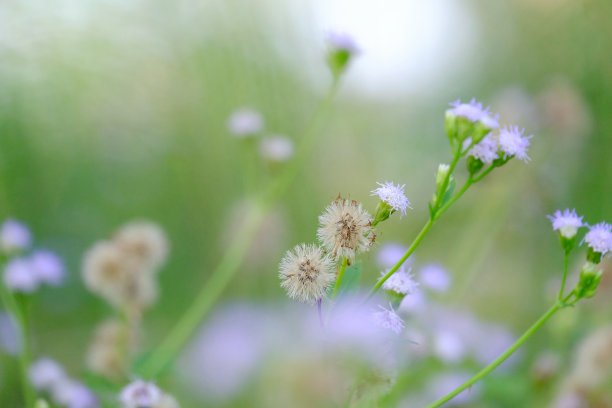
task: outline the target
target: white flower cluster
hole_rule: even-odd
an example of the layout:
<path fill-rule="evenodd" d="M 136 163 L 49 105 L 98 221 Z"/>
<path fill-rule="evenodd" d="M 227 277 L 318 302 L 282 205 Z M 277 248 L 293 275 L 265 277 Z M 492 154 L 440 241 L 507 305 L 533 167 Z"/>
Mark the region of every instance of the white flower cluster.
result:
<path fill-rule="evenodd" d="M 528 162 L 530 159 L 528 152 L 531 136 L 524 136 L 524 129 L 520 129 L 515 126 L 501 128 L 497 134 L 490 133 L 470 149 L 468 155 L 477 159 L 488 165 L 492 164 L 496 159 L 509 159 L 515 157 L 524 162 Z M 471 139 L 468 138 L 463 144 L 467 147 L 471 145 Z"/>
<path fill-rule="evenodd" d="M 386 182 L 384 183 L 376 183 L 380 186 L 371 192 L 373 196 L 378 196 L 380 200 L 390 206 L 395 211 L 399 211 L 402 215 L 406 215 L 406 210 L 410 208 L 410 203 L 404 192 L 405 185 L 395 185 L 391 182 Z"/>

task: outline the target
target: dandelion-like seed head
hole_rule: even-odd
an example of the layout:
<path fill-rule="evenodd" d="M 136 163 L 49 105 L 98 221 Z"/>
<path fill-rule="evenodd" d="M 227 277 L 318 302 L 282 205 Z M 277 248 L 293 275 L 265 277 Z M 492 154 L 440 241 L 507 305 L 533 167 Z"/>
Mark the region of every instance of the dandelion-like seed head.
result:
<path fill-rule="evenodd" d="M 486 164 L 492 164 L 499 156 L 498 150 L 499 150 L 498 142 L 494 136 L 490 134 L 485 136 L 482 140 L 471 148 L 468 155 L 473 157 L 481 161 Z"/>
<path fill-rule="evenodd" d="M 499 134 L 499 147 L 506 157 L 515 157 L 522 161 L 527 162 L 531 159 L 528 154 L 528 149 L 530 145 L 530 140 L 532 136 L 524 136 L 524 129 L 519 130 L 517 126 L 503 127 Z"/>
<path fill-rule="evenodd" d="M 373 313 L 373 318 L 375 323 L 384 329 L 388 329 L 392 331 L 397 334 L 401 333 L 404 328 L 404 323 L 402 319 L 395 311 L 390 304 L 388 309 L 381 305 L 379 305 L 379 310 Z"/>
<path fill-rule="evenodd" d="M 334 257 L 338 258 L 347 257 L 350 261 L 354 259 L 356 253 L 368 251 L 371 246 L 376 236 L 371 225 L 372 219 L 371 215 L 363 208 L 361 204 L 353 200 L 338 198 L 327 207 L 324 212 L 319 218 L 320 227 L 317 232 L 318 237 L 323 245 Z"/>
<path fill-rule="evenodd" d="M 593 251 L 599 253 L 603 256 L 607 253 L 612 251 L 612 225 L 602 222 L 592 226 L 591 226 L 589 231 L 585 236 L 584 240 Z"/>
<path fill-rule="evenodd" d="M 168 243 L 164 232 L 157 224 L 147 221 L 133 221 L 123 226 L 113 237 L 113 241 L 121 251 L 135 260 L 142 263 L 145 268 L 155 271 L 163 264 L 167 257 L 168 251 Z"/>
<path fill-rule="evenodd" d="M 121 379 L 127 368 L 127 363 L 123 351 L 130 348 L 130 335 L 126 325 L 115 319 L 110 319 L 103 322 L 96 328 L 93 340 L 88 349 L 86 359 L 87 367 L 93 372 L 104 376 L 111 379 Z"/>
<path fill-rule="evenodd" d="M 280 262 L 279 271 L 279 275 L 281 282 L 281 286 L 286 290 L 289 297 L 303 302 L 311 303 L 324 297 L 327 290 L 335 280 L 335 266 L 334 261 L 328 254 L 324 254 L 320 247 L 312 244 L 300 244 L 287 252 Z"/>
<path fill-rule="evenodd" d="M 552 215 L 547 216 L 550 220 L 552 224 L 553 230 L 558 231 L 565 238 L 570 239 L 574 237 L 577 233 L 578 229 L 585 225 L 582 216 L 578 216 L 575 210 L 566 209 L 562 211 L 558 210 Z"/>
<path fill-rule="evenodd" d="M 382 288 L 402 295 L 406 295 L 411 294 L 417 291 L 419 284 L 415 280 L 409 269 L 407 271 L 403 266 L 398 270 L 386 280 L 383 284 Z M 381 272 L 381 276 L 383 276 L 387 273 L 385 271 Z"/>
<path fill-rule="evenodd" d="M 411 208 L 410 203 L 404 192 L 405 185 L 395 185 L 391 182 L 386 182 L 384 183 L 376 183 L 380 186 L 371 192 L 373 196 L 378 196 L 380 200 L 388 204 L 394 211 L 398 211 L 405 216 L 407 208 Z"/>
<path fill-rule="evenodd" d="M 231 114 L 228 120 L 227 126 L 231 134 L 238 138 L 245 138 L 254 136 L 262 131 L 264 126 L 264 120 L 260 113 L 253 109 L 248 107 L 244 107 L 238 109 Z"/>
<path fill-rule="evenodd" d="M 162 400 L 163 394 L 155 384 L 140 380 L 136 380 L 125 387 L 121 392 L 119 398 L 123 408 L 155 408 L 160 402 Z"/>

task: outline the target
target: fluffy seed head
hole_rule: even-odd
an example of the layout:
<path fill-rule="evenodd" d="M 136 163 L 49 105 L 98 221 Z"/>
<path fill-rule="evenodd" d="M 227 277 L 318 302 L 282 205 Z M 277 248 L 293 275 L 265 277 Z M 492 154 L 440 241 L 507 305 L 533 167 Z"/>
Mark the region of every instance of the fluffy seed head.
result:
<path fill-rule="evenodd" d="M 563 212 L 558 210 L 552 215 L 547 216 L 550 220 L 552 224 L 553 230 L 558 231 L 565 238 L 570 239 L 574 237 L 577 233 L 578 229 L 585 225 L 582 220 L 583 218 L 582 216 L 578 216 L 575 210 L 565 209 Z"/>
<path fill-rule="evenodd" d="M 319 218 L 320 227 L 317 232 L 318 237 L 323 245 L 334 257 L 338 258 L 347 257 L 350 261 L 354 259 L 356 253 L 368 251 L 371 246 L 375 238 L 371 223 L 372 218 L 368 212 L 362 208 L 361 204 L 353 200 L 338 198 L 327 207 L 324 212 Z"/>
<path fill-rule="evenodd" d="M 280 263 L 279 270 L 279 276 L 281 280 L 281 286 L 286 290 L 289 297 L 303 302 L 311 303 L 324 297 L 327 290 L 335 279 L 335 271 L 333 259 L 322 251 L 318 246 L 311 244 L 301 244 L 286 253 Z"/>
<path fill-rule="evenodd" d="M 388 278 L 383 284 L 383 289 L 391 291 L 403 295 L 407 295 L 413 293 L 417 290 L 419 285 L 414 279 L 409 269 L 408 272 L 403 266 Z M 385 276 L 386 272 L 381 272 L 381 276 Z"/>
<path fill-rule="evenodd" d="M 602 222 L 590 227 L 589 231 L 585 236 L 584 240 L 593 251 L 597 252 L 602 254 L 602 256 L 611 251 L 612 251 L 612 225 Z"/>
<path fill-rule="evenodd" d="M 387 182 L 383 183 L 376 183 L 380 186 L 371 192 L 373 196 L 377 196 L 384 202 L 396 211 L 400 211 L 402 215 L 405 215 L 407 208 L 410 208 L 410 203 L 404 192 L 405 185 L 395 185 L 391 182 Z"/>
<path fill-rule="evenodd" d="M 503 127 L 499 134 L 499 147 L 506 157 L 517 157 L 520 161 L 528 162 L 530 159 L 528 155 L 528 149 L 530 145 L 530 140 L 532 136 L 524 136 L 524 129 L 519 130 L 517 126 Z"/>
<path fill-rule="evenodd" d="M 86 364 L 91 371 L 111 379 L 121 379 L 127 368 L 127 362 L 125 358 L 126 351 L 130 350 L 130 345 L 131 341 L 129 331 L 126 325 L 115 319 L 111 319 L 105 321 L 96 328 L 93 340 L 88 349 L 86 360 Z"/>
<path fill-rule="evenodd" d="M 137 262 L 141 262 L 145 268 L 149 268 L 153 271 L 157 271 L 166 259 L 168 252 L 168 243 L 164 232 L 157 224 L 146 221 L 133 221 L 123 226 L 113 237 L 113 241 L 121 251 L 132 258 Z"/>

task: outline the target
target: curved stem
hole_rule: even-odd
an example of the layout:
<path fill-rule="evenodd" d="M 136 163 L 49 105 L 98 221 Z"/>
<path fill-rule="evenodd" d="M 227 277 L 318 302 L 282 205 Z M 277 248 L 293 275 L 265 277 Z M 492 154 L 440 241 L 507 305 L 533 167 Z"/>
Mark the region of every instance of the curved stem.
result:
<path fill-rule="evenodd" d="M 336 280 L 332 294 L 332 298 L 334 298 L 338 295 L 343 277 L 348 263 L 348 259 L 345 257 L 343 257 L 342 260 L 340 267 L 339 267 Z"/>
<path fill-rule="evenodd" d="M 558 296 L 558 300 L 562 301 L 564 293 L 567 279 L 567 278 L 569 266 L 569 256 L 570 252 L 566 250 L 565 252 L 564 250 L 564 262 L 563 275 L 560 290 Z"/>
<path fill-rule="evenodd" d="M 213 271 L 209 279 L 199 293 L 193 303 L 170 331 L 159 347 L 155 351 L 142 365 L 139 372 L 144 378 L 153 378 L 157 376 L 169 365 L 192 335 L 202 320 L 221 295 L 230 282 L 240 266 L 263 219 L 266 211 L 288 188 L 316 144 L 316 131 L 320 122 L 329 108 L 339 87 L 339 80 L 334 80 L 326 96 L 320 104 L 313 116 L 301 139 L 296 155 L 285 171 L 262 195 L 253 210 L 248 214 L 242 227 L 226 252 L 217 268 Z"/>
<path fill-rule="evenodd" d="M 469 188 L 473 183 L 472 179 L 468 179 L 468 180 L 456 194 L 444 205 L 437 210 L 435 214 L 435 218 L 436 220 L 452 206 Z"/>
<path fill-rule="evenodd" d="M 470 379 L 446 395 L 425 407 L 428 408 L 437 408 L 448 402 L 465 390 L 486 376 L 507 359 L 518 349 L 536 332 L 558 311 L 564 307 L 565 305 L 558 301 L 528 329 L 521 337 L 496 359 L 491 363 L 480 371 Z"/>
<path fill-rule="evenodd" d="M 382 286 L 386 280 L 390 278 L 401 266 L 414 252 L 420 244 L 426 235 L 433 225 L 435 221 L 430 218 L 427 222 L 414 240 L 411 244 L 407 251 L 402 257 L 384 276 L 380 278 L 374 286 L 369 295 L 368 299 L 372 297 Z"/>

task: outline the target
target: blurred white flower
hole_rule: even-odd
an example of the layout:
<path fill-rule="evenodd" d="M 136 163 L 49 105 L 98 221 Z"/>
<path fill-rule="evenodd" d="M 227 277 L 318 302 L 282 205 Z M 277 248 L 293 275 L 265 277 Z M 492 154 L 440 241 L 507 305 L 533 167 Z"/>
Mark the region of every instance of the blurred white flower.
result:
<path fill-rule="evenodd" d="M 148 221 L 141 220 L 130 222 L 121 227 L 117 233 L 113 236 L 113 241 L 121 251 L 128 255 L 137 261 L 142 262 L 145 267 L 150 268 L 153 272 L 158 271 L 160 266 L 165 262 L 168 254 L 168 243 L 164 232 L 159 225 Z"/>
<path fill-rule="evenodd" d="M 276 135 L 274 136 L 269 136 L 261 140 L 259 148 L 259 153 L 263 159 L 273 162 L 284 162 L 290 159 L 294 153 L 294 145 L 292 140 L 283 136 Z"/>
<path fill-rule="evenodd" d="M 450 287 L 451 283 L 451 279 L 447 271 L 439 264 L 432 263 L 422 267 L 419 272 L 419 281 L 423 286 L 436 292 L 446 292 Z"/>
<path fill-rule="evenodd" d="M 62 383 L 66 381 L 67 377 L 61 365 L 54 360 L 47 358 L 40 358 L 31 365 L 28 372 L 29 374 L 29 378 L 33 386 L 38 390 L 50 392 Z"/>
<path fill-rule="evenodd" d="M 409 269 L 408 270 L 402 265 L 399 269 L 384 282 L 382 288 L 402 295 L 406 295 L 411 294 L 417 291 L 419 284 L 415 280 Z M 381 277 L 386 275 L 386 271 L 381 272 Z"/>
<path fill-rule="evenodd" d="M 261 132 L 264 126 L 264 120 L 260 113 L 251 108 L 243 107 L 233 112 L 228 120 L 227 126 L 231 134 L 239 138 L 244 138 L 253 136 Z"/>
<path fill-rule="evenodd" d="M 381 327 L 392 331 L 397 334 L 401 333 L 405 326 L 403 321 L 401 317 L 397 314 L 390 304 L 389 309 L 388 309 L 381 305 L 378 306 L 380 310 L 373 313 L 373 317 L 375 322 Z"/>

